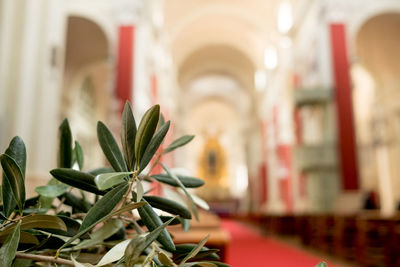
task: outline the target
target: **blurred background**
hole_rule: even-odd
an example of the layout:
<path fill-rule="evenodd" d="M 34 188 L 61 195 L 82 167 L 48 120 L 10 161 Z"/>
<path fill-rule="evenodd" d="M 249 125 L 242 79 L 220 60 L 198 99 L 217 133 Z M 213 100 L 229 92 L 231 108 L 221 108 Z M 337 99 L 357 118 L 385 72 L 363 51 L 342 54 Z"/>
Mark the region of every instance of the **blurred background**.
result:
<path fill-rule="evenodd" d="M 190 144 L 163 159 L 168 166 L 183 168 L 185 173 L 205 179 L 207 186 L 195 193 L 209 202 L 212 211 L 222 216 L 250 223 L 273 235 L 301 237 L 301 244 L 334 251 L 343 258 L 366 260 L 372 252 L 367 252 L 369 232 L 384 227 L 370 243 L 379 249 L 374 260 L 382 266 L 400 266 L 397 247 L 400 242 L 400 225 L 395 218 L 400 205 L 400 77 L 400 1 L 394 0 L 86 0 L 0 0 L 0 151 L 4 151 L 13 136 L 20 135 L 26 143 L 28 154 L 28 191 L 33 194 L 35 186 L 45 184 L 49 178 L 49 170 L 56 167 L 58 126 L 65 117 L 69 118 L 74 137 L 81 143 L 85 154 L 85 169 L 103 166 L 106 162 L 98 145 L 96 134 L 96 120 L 102 120 L 119 136 L 121 111 L 126 100 L 131 101 L 137 121 L 151 105 L 159 103 L 166 119 L 172 119 L 173 126 L 167 138 L 166 144 L 185 133 L 197 136 Z M 382 240 L 391 246 L 391 250 L 381 244 Z"/>

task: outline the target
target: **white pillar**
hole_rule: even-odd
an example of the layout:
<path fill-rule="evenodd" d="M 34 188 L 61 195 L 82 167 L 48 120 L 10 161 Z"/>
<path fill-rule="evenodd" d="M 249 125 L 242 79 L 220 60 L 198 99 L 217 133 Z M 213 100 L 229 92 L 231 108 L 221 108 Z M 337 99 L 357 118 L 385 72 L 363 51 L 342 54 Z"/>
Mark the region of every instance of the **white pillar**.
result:
<path fill-rule="evenodd" d="M 61 53 L 65 45 L 66 17 L 63 11 L 63 2 L 56 0 L 46 0 L 46 11 L 41 22 L 43 26 L 43 31 L 38 42 L 40 45 L 40 57 L 37 63 L 41 72 L 37 74 L 38 80 L 38 86 L 36 93 L 38 97 L 36 106 L 35 107 L 36 121 L 34 129 L 34 144 L 33 149 L 40 154 L 31 160 L 35 172 L 43 173 L 48 171 L 56 166 L 57 153 L 58 149 L 58 127 L 61 121 L 60 114 L 60 104 L 62 84 L 63 64 Z"/>

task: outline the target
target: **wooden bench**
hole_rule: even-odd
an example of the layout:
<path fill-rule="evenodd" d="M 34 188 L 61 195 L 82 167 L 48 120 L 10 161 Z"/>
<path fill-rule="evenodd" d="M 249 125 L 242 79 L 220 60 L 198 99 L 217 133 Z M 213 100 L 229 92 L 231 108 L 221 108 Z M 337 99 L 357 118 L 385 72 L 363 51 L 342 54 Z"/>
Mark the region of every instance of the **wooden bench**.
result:
<path fill-rule="evenodd" d="M 199 212 L 199 223 L 194 218 L 191 222 L 191 229 L 187 232 L 183 231 L 182 227 L 180 225 L 168 227 L 168 229 L 172 236 L 175 244 L 179 244 L 192 243 L 197 244 L 209 234 L 209 238 L 206 244 L 207 247 L 212 248 L 219 249 L 220 251 L 218 254 L 223 262 L 226 260 L 226 255 L 227 247 L 229 243 L 231 238 L 229 233 L 225 230 L 221 228 L 221 223 L 219 217 L 211 213 L 205 212 Z"/>

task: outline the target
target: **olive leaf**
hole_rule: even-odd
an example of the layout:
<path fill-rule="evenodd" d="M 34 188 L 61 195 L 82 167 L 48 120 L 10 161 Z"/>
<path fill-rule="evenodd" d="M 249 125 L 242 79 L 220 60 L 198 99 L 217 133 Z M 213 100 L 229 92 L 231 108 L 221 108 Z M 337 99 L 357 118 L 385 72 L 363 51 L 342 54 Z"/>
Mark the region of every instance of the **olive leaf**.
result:
<path fill-rule="evenodd" d="M 140 180 L 138 178 L 136 181 L 136 195 L 137 193 L 136 200 L 137 202 L 141 201 L 142 198 L 144 194 L 144 189 L 142 184 Z"/>
<path fill-rule="evenodd" d="M 190 207 L 197 221 L 199 220 L 197 208 L 193 199 L 191 195 L 186 189 L 185 187 L 176 175 L 171 172 L 168 167 L 166 167 L 162 162 L 161 164 L 162 166 L 169 176 L 175 180 L 179 186 L 184 192 L 187 197 L 190 201 Z"/>
<path fill-rule="evenodd" d="M 2 154 L 0 157 L 0 161 L 5 175 L 3 177 L 9 183 L 12 194 L 21 214 L 24 207 L 25 197 L 25 192 L 24 177 L 22 172 L 16 161 L 11 157 L 6 154 Z"/>
<path fill-rule="evenodd" d="M 8 267 L 11 266 L 12 262 L 15 257 L 17 251 L 18 245 L 20 238 L 20 231 L 21 221 L 19 221 L 16 226 L 13 230 L 9 235 L 3 245 L 0 249 L 0 266 Z"/>
<path fill-rule="evenodd" d="M 97 132 L 98 140 L 105 156 L 115 171 L 120 172 L 127 172 L 128 170 L 125 160 L 121 151 L 117 143 L 109 129 L 100 121 L 99 121 L 97 125 Z"/>
<path fill-rule="evenodd" d="M 182 218 L 191 219 L 191 214 L 189 210 L 188 209 L 177 202 L 162 197 L 156 196 L 145 196 L 144 199 L 153 207 L 164 211 L 172 214 L 181 216 Z"/>
<path fill-rule="evenodd" d="M 110 219 L 99 229 L 94 232 L 91 236 L 90 239 L 84 240 L 74 247 L 71 249 L 77 250 L 87 248 L 89 248 L 98 244 L 102 242 L 114 234 L 122 227 L 123 227 L 123 224 L 121 220 L 114 219 Z"/>
<path fill-rule="evenodd" d="M 128 189 L 128 183 L 123 183 L 110 191 L 101 198 L 89 211 L 85 217 L 80 227 L 80 231 L 83 231 L 90 227 L 95 223 L 100 220 L 101 220 L 111 213 L 111 212 L 122 199 L 124 195 Z"/>
<path fill-rule="evenodd" d="M 137 129 L 136 124 L 131 107 L 128 101 L 126 101 L 124 109 L 122 115 L 121 141 L 122 145 L 127 166 L 130 170 L 134 170 L 135 158 L 135 140 Z"/>
<path fill-rule="evenodd" d="M 129 176 L 129 175 L 134 173 L 132 172 L 115 172 L 113 173 L 106 173 L 100 174 L 95 177 L 95 182 L 98 189 L 103 190 L 107 189 L 124 181 L 125 181 L 125 177 Z"/>
<path fill-rule="evenodd" d="M 107 167 L 101 167 L 99 168 L 92 169 L 86 172 L 90 174 L 92 174 L 90 175 L 96 176 L 100 174 L 107 173 L 115 172 L 113 168 Z"/>
<path fill-rule="evenodd" d="M 158 128 L 162 127 L 165 123 L 165 119 L 162 113 L 160 112 L 159 120 L 158 124 Z"/>
<path fill-rule="evenodd" d="M 9 156 L 14 159 L 20 168 L 23 176 L 25 179 L 26 165 L 26 149 L 25 145 L 23 141 L 19 136 L 15 136 L 11 141 L 8 148 L 6 149 L 5 153 Z"/>
<path fill-rule="evenodd" d="M 177 139 L 172 142 L 163 152 L 163 153 L 167 153 L 172 151 L 180 147 L 185 145 L 194 139 L 194 135 L 184 135 Z"/>
<path fill-rule="evenodd" d="M 14 159 L 20 168 L 24 179 L 25 179 L 26 161 L 26 149 L 25 145 L 23 141 L 19 136 L 15 136 L 11 141 L 8 148 L 6 149 L 5 153 L 9 156 Z M 3 184 L 1 189 L 4 215 L 8 218 L 11 214 L 16 206 L 17 205 L 12 193 L 11 185 L 8 180 L 5 173 L 3 173 Z"/>
<path fill-rule="evenodd" d="M 183 264 L 182 267 L 217 267 L 220 265 L 216 264 L 218 262 L 201 261 L 203 262 L 192 262 Z"/>
<path fill-rule="evenodd" d="M 123 257 L 124 255 L 125 250 L 128 245 L 130 241 L 129 239 L 127 240 L 121 241 L 121 242 L 117 244 L 108 251 L 98 263 L 96 266 L 103 266 L 111 263 L 117 261 Z"/>
<path fill-rule="evenodd" d="M 179 265 L 179 267 L 183 266 L 188 260 L 194 257 L 199 253 L 202 248 L 206 243 L 208 241 L 209 235 L 209 233 L 197 246 L 193 248 L 191 252 L 183 259 Z"/>
<path fill-rule="evenodd" d="M 198 178 L 186 176 L 176 175 L 176 176 L 180 181 L 186 188 L 195 188 L 200 187 L 204 185 L 204 181 Z M 167 174 L 158 174 L 156 175 L 155 175 L 150 176 L 154 178 L 159 182 L 164 183 L 175 187 L 179 187 L 179 186 L 178 182 Z"/>
<path fill-rule="evenodd" d="M 153 231 L 163 224 L 160 217 L 155 212 L 151 206 L 146 202 L 145 201 L 146 204 L 142 207 L 138 208 L 138 211 L 140 215 L 142 221 L 149 231 Z M 166 229 L 163 229 L 160 235 L 159 235 L 157 239 L 166 249 L 173 250 L 175 249 L 175 246 L 171 237 L 169 233 Z"/>
<path fill-rule="evenodd" d="M 21 232 L 20 234 L 20 238 L 19 243 L 26 244 L 32 244 L 36 245 L 40 243 L 39 242 L 37 238 L 33 235 L 27 232 Z M 0 236 L 0 243 L 4 243 L 7 237 L 8 236 Z"/>
<path fill-rule="evenodd" d="M 141 254 L 150 244 L 156 240 L 159 235 L 163 232 L 168 224 L 173 220 L 173 218 L 168 221 L 162 224 L 152 231 L 146 235 L 140 235 L 130 241 L 125 251 L 125 259 L 127 266 L 133 266 L 133 265 L 137 260 Z"/>
<path fill-rule="evenodd" d="M 103 196 L 88 212 L 85 217 L 77 234 L 69 239 L 65 244 L 60 247 L 56 254 L 57 256 L 61 250 L 86 233 L 99 223 L 113 216 L 112 211 L 122 199 L 129 187 L 128 183 L 123 183 L 118 186 L 114 188 Z M 136 206 L 139 207 L 142 205 L 139 203 L 134 203 L 139 205 Z"/>
<path fill-rule="evenodd" d="M 143 169 L 144 169 L 153 157 L 157 150 L 160 146 L 164 139 L 169 129 L 170 125 L 170 121 L 168 121 L 161 127 L 160 128 L 154 135 L 147 147 L 140 162 L 139 174 Z"/>
<path fill-rule="evenodd" d="M 67 184 L 55 184 L 57 185 L 53 185 L 39 186 L 35 188 L 35 192 L 39 194 L 40 196 L 52 198 L 57 197 L 63 194 L 68 191 L 69 187 Z"/>
<path fill-rule="evenodd" d="M 144 154 L 146 149 L 151 140 L 156 129 L 159 118 L 160 109 L 160 105 L 156 105 L 146 111 L 139 125 L 137 133 L 135 139 L 135 154 L 137 165 L 138 167 Z"/>
<path fill-rule="evenodd" d="M 56 179 L 66 184 L 86 191 L 97 194 L 103 195 L 105 192 L 98 189 L 95 183 L 95 176 L 91 175 L 91 174 L 66 168 L 58 168 L 50 171 L 50 174 Z"/>
<path fill-rule="evenodd" d="M 58 163 L 58 167 L 63 168 L 71 168 L 72 166 L 73 151 L 72 146 L 72 136 L 71 131 L 68 120 L 66 119 L 65 118 L 59 127 L 59 144 Z"/>
<path fill-rule="evenodd" d="M 3 208 L 4 214 L 6 218 L 8 218 L 14 210 L 16 206 L 17 205 L 12 192 L 11 185 L 8 178 L 7 178 L 5 173 L 3 173 L 2 186 L 2 192 Z"/>
<path fill-rule="evenodd" d="M 21 223 L 20 226 L 21 230 L 31 229 L 38 228 L 43 228 L 59 229 L 67 232 L 67 228 L 65 224 L 61 219 L 57 217 L 52 215 L 38 214 L 33 214 L 35 215 L 26 216 L 21 219 Z M 0 236 L 6 235 L 13 231 L 17 225 L 17 223 L 12 223 L 14 224 L 9 225 L 3 229 L 0 233 Z"/>
<path fill-rule="evenodd" d="M 84 157 L 83 149 L 82 148 L 78 142 L 79 141 L 75 141 L 75 143 L 74 152 L 76 161 L 78 164 L 80 170 L 82 170 L 83 169 Z"/>

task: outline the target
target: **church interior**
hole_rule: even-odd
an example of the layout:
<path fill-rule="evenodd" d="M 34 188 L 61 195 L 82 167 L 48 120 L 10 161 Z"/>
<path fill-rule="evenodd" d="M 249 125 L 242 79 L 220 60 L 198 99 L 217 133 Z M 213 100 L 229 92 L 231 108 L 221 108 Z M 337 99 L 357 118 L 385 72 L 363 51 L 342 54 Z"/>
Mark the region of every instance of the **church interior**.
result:
<path fill-rule="evenodd" d="M 96 123 L 101 119 L 117 137 L 121 131 L 121 114 L 126 101 L 130 101 L 135 118 L 141 118 L 150 106 L 159 104 L 164 118 L 172 123 L 165 142 L 170 143 L 182 135 L 195 135 L 194 139 L 181 149 L 164 156 L 162 161 L 176 172 L 203 179 L 205 186 L 192 192 L 204 203 L 200 221 L 193 224 L 193 232 L 176 232 L 174 238 L 196 243 L 201 240 L 197 235 L 210 232 L 209 245 L 220 249 L 224 261 L 234 267 L 259 266 L 315 266 L 324 260 L 330 266 L 400 266 L 400 99 L 400 52 L 400 2 L 395 0 L 62 0 L 0 0 L 0 153 L 4 152 L 13 136 L 19 135 L 27 146 L 27 195 L 34 195 L 36 186 L 44 184 L 51 178 L 49 171 L 57 166 L 58 127 L 64 118 L 68 118 L 74 136 L 84 150 L 86 170 L 108 165 L 97 142 Z M 151 171 L 162 172 L 160 165 Z M 157 194 L 169 194 L 156 189 Z"/>

